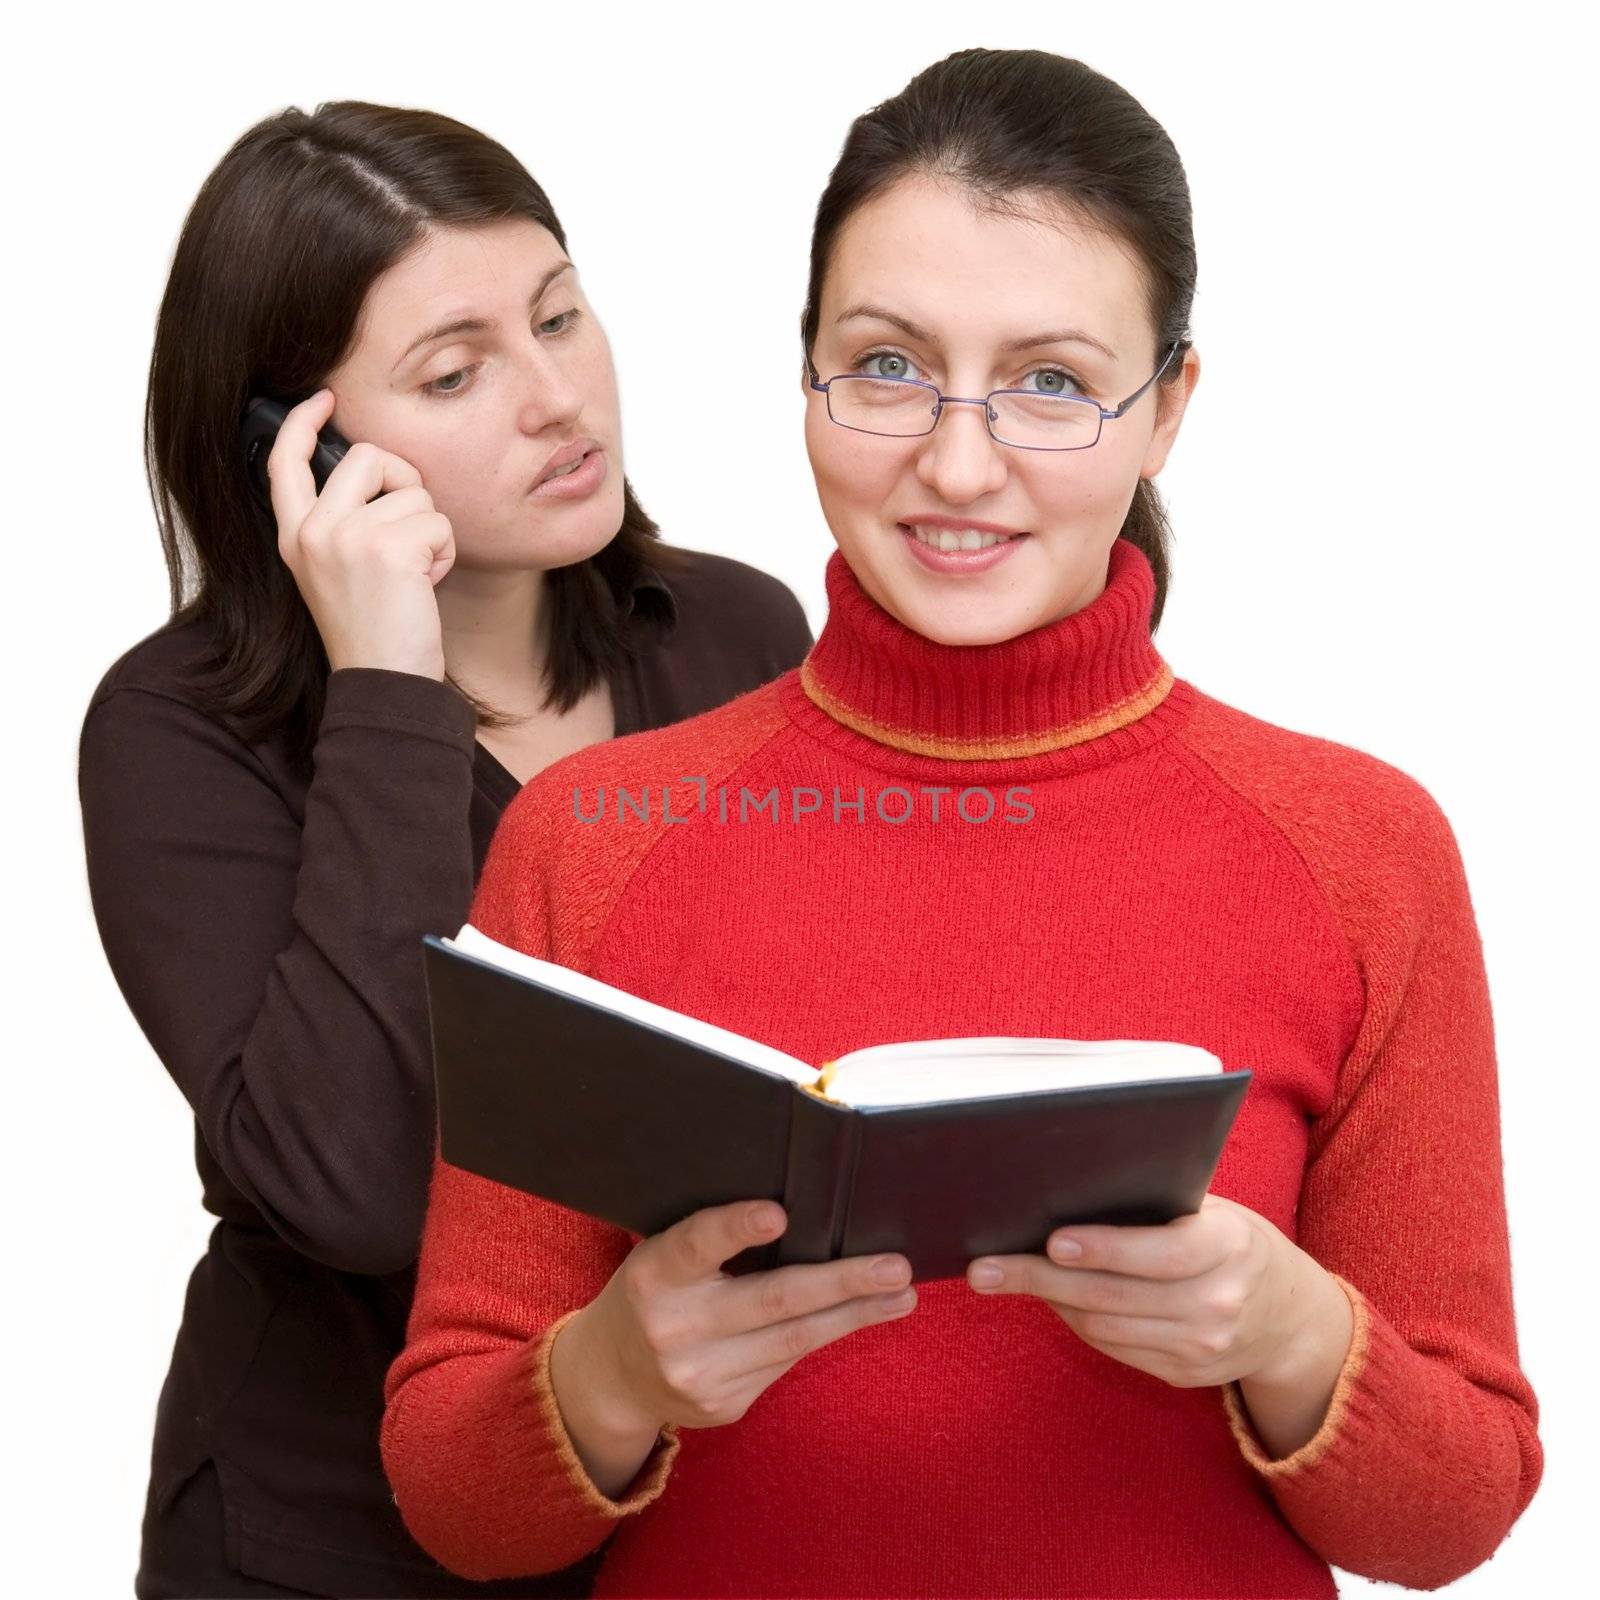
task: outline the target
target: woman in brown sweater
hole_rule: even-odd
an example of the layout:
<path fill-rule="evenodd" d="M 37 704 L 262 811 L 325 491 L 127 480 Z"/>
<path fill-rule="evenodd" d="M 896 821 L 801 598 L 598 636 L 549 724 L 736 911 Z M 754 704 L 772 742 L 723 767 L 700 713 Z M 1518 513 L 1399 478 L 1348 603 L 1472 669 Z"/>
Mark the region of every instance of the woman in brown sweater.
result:
<path fill-rule="evenodd" d="M 460 927 L 499 814 L 529 776 L 571 749 L 695 715 L 794 667 L 812 643 L 801 607 L 782 583 L 739 561 L 664 545 L 624 479 L 614 367 L 547 196 L 505 148 L 459 122 L 425 113 L 343 101 L 267 118 L 241 137 L 206 181 L 180 235 L 157 325 L 146 413 L 146 457 L 172 586 L 172 618 L 117 659 L 94 692 L 82 729 L 80 779 L 89 885 L 107 959 L 140 1026 L 194 1111 L 203 1204 L 218 1220 L 194 1273 L 157 1417 L 136 1592 L 138 1596 L 584 1594 L 597 1559 L 537 1581 L 477 1585 L 445 1573 L 405 1533 L 378 1460 L 383 1374 L 403 1344 L 435 1135 L 420 937 Z M 268 457 L 271 510 L 252 502 L 238 426 L 248 399 L 262 394 L 291 407 Z M 319 485 L 312 449 L 325 428 L 356 442 Z"/>

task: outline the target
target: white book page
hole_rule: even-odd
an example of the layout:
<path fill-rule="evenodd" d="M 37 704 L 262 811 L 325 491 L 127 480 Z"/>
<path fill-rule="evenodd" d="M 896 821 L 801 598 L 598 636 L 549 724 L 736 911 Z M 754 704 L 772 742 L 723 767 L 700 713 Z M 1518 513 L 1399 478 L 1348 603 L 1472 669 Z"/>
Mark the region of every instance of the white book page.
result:
<path fill-rule="evenodd" d="M 824 1065 L 821 1085 L 829 1098 L 854 1107 L 912 1104 L 1005 1095 L 1093 1085 L 1142 1082 L 1222 1073 L 1224 1064 L 1212 1052 L 1170 1040 L 1074 1040 L 1010 1037 L 993 1037 L 904 1042 L 864 1048 Z"/>
<path fill-rule="evenodd" d="M 788 1054 L 737 1033 L 640 998 L 597 979 L 525 953 L 496 941 L 468 923 L 454 937 L 441 940 L 445 945 L 547 987 L 594 1004 L 748 1064 L 765 1069 L 799 1084 L 815 1083 L 816 1068 Z"/>

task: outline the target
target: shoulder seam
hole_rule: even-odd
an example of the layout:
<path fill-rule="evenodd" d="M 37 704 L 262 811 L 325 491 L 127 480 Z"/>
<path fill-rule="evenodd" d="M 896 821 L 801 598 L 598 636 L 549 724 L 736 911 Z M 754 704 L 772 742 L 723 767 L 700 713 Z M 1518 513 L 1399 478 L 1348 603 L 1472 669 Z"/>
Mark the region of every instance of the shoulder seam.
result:
<path fill-rule="evenodd" d="M 1222 791 L 1255 826 L 1275 841 L 1292 856 L 1346 956 L 1351 974 L 1361 995 L 1363 1015 L 1367 1004 L 1366 983 L 1355 946 L 1315 866 L 1296 840 L 1250 796 L 1224 776 L 1184 738 L 1187 725 L 1176 730 L 1167 744 L 1180 762 L 1195 771 L 1200 780 Z"/>
<path fill-rule="evenodd" d="M 199 722 L 221 734 L 251 761 L 264 777 L 265 770 L 254 747 L 236 731 L 184 698 L 164 688 L 146 684 L 119 682 L 102 688 L 93 696 L 85 713 L 79 736 L 80 749 L 88 722 L 118 694 L 142 694 L 178 707 L 192 714 Z"/>
<path fill-rule="evenodd" d="M 133 692 L 146 694 L 169 701 L 204 717 L 204 713 L 191 701 L 165 687 L 152 684 L 124 681 L 117 679 L 101 686 L 91 698 L 88 710 L 92 711 L 117 693 Z M 205 718 L 215 724 L 215 719 Z"/>
<path fill-rule="evenodd" d="M 80 726 L 76 744 L 75 781 L 81 796 L 84 779 L 84 757 L 91 725 L 98 714 L 104 712 L 116 694 L 137 693 L 192 713 L 198 726 L 219 736 L 223 742 L 222 748 L 211 747 L 211 758 L 232 760 L 240 770 L 271 795 L 278 805 L 287 808 L 289 804 L 284 791 L 257 749 L 235 731 L 179 696 L 153 686 L 120 682 L 93 697 Z M 207 748 L 196 739 L 195 748 Z"/>

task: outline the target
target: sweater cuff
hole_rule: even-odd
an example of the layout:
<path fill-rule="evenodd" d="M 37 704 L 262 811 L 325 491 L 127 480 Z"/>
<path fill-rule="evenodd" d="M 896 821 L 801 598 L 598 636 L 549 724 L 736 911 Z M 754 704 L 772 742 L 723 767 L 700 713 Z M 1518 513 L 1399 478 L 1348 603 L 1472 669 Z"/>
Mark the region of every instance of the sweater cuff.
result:
<path fill-rule="evenodd" d="M 556 1335 L 579 1307 L 534 1336 L 479 1355 L 466 1350 L 413 1375 L 390 1397 L 382 1432 L 383 1459 L 403 1519 L 416 1542 L 452 1573 L 477 1581 L 551 1573 L 572 1565 L 598 1548 L 622 1520 L 660 1496 L 679 1445 L 676 1427 L 666 1426 L 621 1499 L 608 1498 L 589 1478 L 564 1427 L 549 1376 L 549 1351 Z"/>
<path fill-rule="evenodd" d="M 583 1308 L 575 1308 L 551 1323 L 534 1347 L 531 1367 L 532 1389 L 542 1419 L 566 1475 L 564 1488 L 569 1497 L 574 1521 L 601 1518 L 615 1522 L 643 1508 L 661 1495 L 680 1446 L 678 1427 L 669 1423 L 662 1428 L 656 1443 L 621 1497 L 614 1499 L 604 1494 L 588 1475 L 566 1429 L 550 1378 L 550 1351 L 559 1332 Z M 565 1520 L 561 1510 L 555 1511 L 555 1521 Z"/>
<path fill-rule="evenodd" d="M 478 715 L 469 701 L 454 686 L 425 675 L 381 668 L 347 667 L 332 671 L 326 680 L 325 701 L 318 736 L 340 726 L 372 727 L 430 735 L 470 752 L 474 740 Z"/>
<path fill-rule="evenodd" d="M 1352 1338 L 1323 1422 L 1311 1439 L 1286 1457 L 1274 1458 L 1256 1432 L 1237 1380 L 1222 1386 L 1223 1403 L 1233 1435 L 1248 1463 L 1268 1479 L 1282 1479 L 1308 1472 L 1379 1404 L 1376 1395 L 1362 1383 L 1371 1350 L 1373 1320 L 1364 1295 L 1336 1273 L 1330 1273 L 1350 1301 L 1354 1319 Z"/>

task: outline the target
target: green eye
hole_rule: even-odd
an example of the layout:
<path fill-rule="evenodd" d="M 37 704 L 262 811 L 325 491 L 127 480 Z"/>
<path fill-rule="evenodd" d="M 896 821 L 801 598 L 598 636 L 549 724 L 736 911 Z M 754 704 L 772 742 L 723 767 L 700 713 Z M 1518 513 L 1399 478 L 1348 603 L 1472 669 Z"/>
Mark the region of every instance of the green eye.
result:
<path fill-rule="evenodd" d="M 1077 388 L 1081 387 L 1071 374 L 1061 369 L 1038 369 L 1027 376 L 1036 380 L 1036 388 L 1038 393 L 1056 395 L 1067 393 L 1067 385 Z"/>
<path fill-rule="evenodd" d="M 886 378 L 905 378 L 910 376 L 910 364 L 907 358 L 894 352 L 876 352 L 863 357 L 859 366 L 864 375 Z M 874 363 L 882 363 L 881 367 L 874 368 Z"/>
<path fill-rule="evenodd" d="M 467 386 L 465 380 L 475 371 L 475 367 L 468 367 L 446 374 L 423 385 L 424 393 L 436 396 L 447 396 L 462 392 Z"/>

